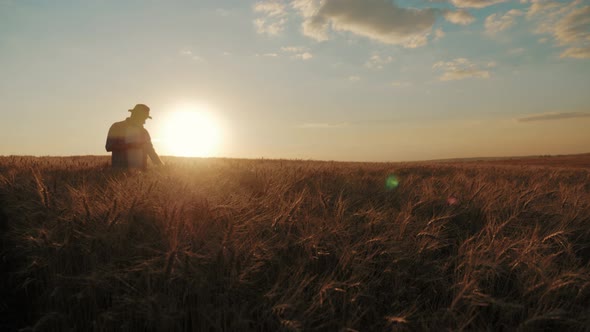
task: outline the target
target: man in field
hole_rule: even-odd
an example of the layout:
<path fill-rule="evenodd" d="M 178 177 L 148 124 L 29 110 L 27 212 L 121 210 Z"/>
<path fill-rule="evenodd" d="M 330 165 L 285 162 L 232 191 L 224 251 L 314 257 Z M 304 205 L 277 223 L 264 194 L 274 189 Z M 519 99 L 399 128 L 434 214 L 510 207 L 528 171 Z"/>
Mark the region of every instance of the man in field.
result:
<path fill-rule="evenodd" d="M 143 126 L 147 118 L 151 119 L 149 107 L 143 104 L 137 104 L 133 109 L 129 110 L 132 115 L 123 121 L 114 123 L 109 130 L 106 142 L 106 150 L 112 153 L 112 167 L 117 168 L 130 168 L 147 169 L 147 157 L 149 156 L 153 163 L 157 165 L 164 165 L 153 147 L 149 133 Z"/>

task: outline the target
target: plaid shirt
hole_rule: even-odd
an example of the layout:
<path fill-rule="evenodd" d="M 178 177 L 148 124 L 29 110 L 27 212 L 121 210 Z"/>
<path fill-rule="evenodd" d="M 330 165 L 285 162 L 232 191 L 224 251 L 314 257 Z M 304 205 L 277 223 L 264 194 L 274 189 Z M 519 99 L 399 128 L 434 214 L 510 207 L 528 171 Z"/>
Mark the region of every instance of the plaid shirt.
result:
<path fill-rule="evenodd" d="M 162 162 L 155 151 L 153 147 L 149 133 L 143 126 L 135 123 L 128 117 L 126 120 L 114 123 L 110 128 L 108 134 L 105 147 L 108 152 L 112 152 L 112 166 L 118 168 L 134 168 L 147 169 L 147 157 L 149 156 L 153 163 L 161 166 Z"/>

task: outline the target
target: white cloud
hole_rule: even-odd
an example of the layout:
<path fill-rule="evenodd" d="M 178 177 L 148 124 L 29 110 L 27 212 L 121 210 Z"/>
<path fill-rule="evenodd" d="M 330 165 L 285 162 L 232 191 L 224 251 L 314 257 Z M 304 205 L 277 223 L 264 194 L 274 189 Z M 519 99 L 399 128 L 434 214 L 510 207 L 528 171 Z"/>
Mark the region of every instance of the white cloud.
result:
<path fill-rule="evenodd" d="M 529 18 L 547 11 L 548 10 L 556 8 L 561 6 L 562 5 L 558 2 L 552 1 L 543 1 L 533 0 L 527 12 L 527 18 Z"/>
<path fill-rule="evenodd" d="M 555 38 L 560 45 L 568 47 L 561 55 L 561 57 L 584 58 L 590 58 L 590 6 L 585 6 L 585 7 L 574 9 L 558 22 L 554 32 Z"/>
<path fill-rule="evenodd" d="M 187 57 L 197 62 L 204 62 L 205 60 L 203 57 L 196 55 L 190 50 L 182 50 L 179 52 L 181 56 Z"/>
<path fill-rule="evenodd" d="M 328 22 L 322 22 L 312 19 L 318 14 L 320 7 L 320 3 L 316 0 L 292 0 L 291 6 L 300 13 L 300 14 L 304 19 L 302 26 L 303 34 L 314 39 L 318 41 L 324 41 L 329 39 L 327 34 L 328 26 Z"/>
<path fill-rule="evenodd" d="M 567 58 L 586 59 L 590 59 L 590 46 L 585 46 L 587 47 L 580 47 L 582 48 L 575 47 L 571 47 L 562 52 L 560 56 L 562 58 Z"/>
<path fill-rule="evenodd" d="M 358 36 L 363 36 L 382 43 L 401 45 L 409 48 L 413 48 L 425 45 L 437 17 L 443 13 L 439 10 L 431 8 L 423 9 L 406 8 L 400 7 L 394 2 L 379 0 L 294 0 L 291 5 L 304 17 L 303 28 L 303 33 L 307 36 L 320 41 L 329 39 L 329 31 L 349 32 Z"/>
<path fill-rule="evenodd" d="M 257 2 L 252 9 L 256 12 L 264 16 L 262 17 L 256 18 L 253 22 L 259 34 L 267 34 L 273 36 L 280 34 L 284 29 L 287 22 L 287 10 L 286 6 L 282 1 L 274 0 L 266 0 Z"/>
<path fill-rule="evenodd" d="M 517 119 L 518 122 L 526 122 L 543 121 L 558 120 L 578 118 L 585 118 L 590 117 L 590 112 L 556 112 L 554 113 L 546 113 L 533 115 L 522 117 Z"/>
<path fill-rule="evenodd" d="M 563 3 L 551 1 L 547 1 L 533 0 L 527 14 L 528 18 L 537 21 L 536 33 L 541 34 L 550 35 L 553 39 L 556 46 L 565 48 L 560 56 L 563 58 L 570 58 L 585 59 L 590 58 L 590 7 L 586 2 L 579 0 L 572 1 L 571 3 Z M 539 39 L 539 42 L 546 41 L 546 37 Z"/>
<path fill-rule="evenodd" d="M 349 75 L 348 80 L 352 82 L 356 82 L 360 80 L 361 78 L 358 76 L 350 76 Z"/>
<path fill-rule="evenodd" d="M 306 47 L 298 46 L 284 46 L 286 47 L 281 47 L 281 51 L 285 52 L 300 53 L 307 51 L 307 49 Z"/>
<path fill-rule="evenodd" d="M 458 58 L 448 62 L 440 61 L 433 65 L 433 69 L 438 70 L 443 72 L 441 76 L 439 76 L 439 80 L 444 81 L 459 80 L 471 78 L 480 78 L 485 79 L 490 78 L 491 75 L 489 71 L 481 68 L 482 67 L 487 67 L 489 68 L 495 66 L 495 62 L 489 62 L 485 65 L 478 65 L 465 58 Z M 493 63 L 493 66 L 489 65 Z"/>
<path fill-rule="evenodd" d="M 590 40 L 590 6 L 587 6 L 575 9 L 570 12 L 558 22 L 556 28 L 555 26 L 554 34 L 557 40 L 562 44 L 569 44 L 581 41 L 586 41 Z"/>
<path fill-rule="evenodd" d="M 476 18 L 464 9 L 452 10 L 433 8 L 412 8 L 399 6 L 396 1 L 382 0 L 263 0 L 257 2 L 253 7 L 254 11 L 262 16 L 255 19 L 254 24 L 259 34 L 278 35 L 283 32 L 287 23 L 289 9 L 293 10 L 303 18 L 302 27 L 303 34 L 318 41 L 330 40 L 332 32 L 346 32 L 356 36 L 365 37 L 384 44 L 399 45 L 408 48 L 416 48 L 426 45 L 433 32 L 433 26 L 437 19 L 442 16 L 448 21 L 457 24 L 466 25 L 472 23 Z M 500 2 L 504 0 L 452 0 L 461 6 L 479 8 L 490 3 Z M 434 39 L 440 39 L 443 34 L 441 30 L 435 33 Z"/>
<path fill-rule="evenodd" d="M 313 58 L 313 54 L 311 53 L 310 52 L 308 48 L 300 46 L 284 46 L 286 47 L 281 47 L 281 51 L 285 53 L 289 53 L 292 54 L 292 57 L 297 59 L 306 60 Z"/>
<path fill-rule="evenodd" d="M 450 0 L 451 3 L 455 6 L 461 8 L 482 8 L 508 1 L 506 0 Z"/>
<path fill-rule="evenodd" d="M 254 19 L 254 24 L 258 33 L 261 34 L 269 34 L 267 35 L 275 36 L 279 34 L 284 30 L 284 26 L 286 22 L 285 17 L 275 21 L 271 21 L 262 18 Z"/>
<path fill-rule="evenodd" d="M 522 11 L 513 9 L 502 15 L 495 13 L 490 15 L 486 18 L 485 23 L 486 33 L 493 35 L 497 33 L 507 29 L 514 25 L 515 21 L 518 16 L 523 16 L 524 14 Z"/>
<path fill-rule="evenodd" d="M 377 70 L 383 69 L 384 66 L 395 60 L 392 56 L 382 56 L 379 54 L 373 54 L 367 61 L 365 64 L 366 67 L 370 69 Z"/>
<path fill-rule="evenodd" d="M 450 22 L 455 24 L 466 25 L 470 24 L 475 21 L 475 17 L 465 10 L 459 10 L 457 11 L 447 11 L 443 14 L 445 19 Z"/>
<path fill-rule="evenodd" d="M 446 35 L 445 32 L 441 29 L 440 28 L 435 30 L 435 39 L 433 40 L 439 40 L 443 38 Z"/>
<path fill-rule="evenodd" d="M 304 52 L 304 53 L 295 54 L 294 57 L 300 59 L 304 60 L 308 60 L 312 58 L 313 58 L 313 56 L 312 54 L 308 52 Z"/>
<path fill-rule="evenodd" d="M 471 78 L 479 78 L 486 79 L 490 77 L 490 73 L 487 71 L 471 69 L 457 69 L 459 70 L 450 71 L 446 72 L 438 78 L 443 81 L 461 80 Z"/>
<path fill-rule="evenodd" d="M 280 17 L 286 15 L 286 7 L 284 3 L 278 1 L 268 0 L 266 1 L 261 1 L 257 2 L 254 6 L 254 11 L 257 12 L 264 13 L 271 17 Z"/>

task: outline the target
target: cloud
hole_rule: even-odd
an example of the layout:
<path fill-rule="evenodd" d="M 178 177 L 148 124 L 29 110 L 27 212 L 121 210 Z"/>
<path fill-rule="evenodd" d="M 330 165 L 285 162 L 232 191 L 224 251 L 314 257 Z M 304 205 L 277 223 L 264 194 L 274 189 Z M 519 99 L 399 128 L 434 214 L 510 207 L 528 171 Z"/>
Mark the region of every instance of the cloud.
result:
<path fill-rule="evenodd" d="M 481 78 L 486 79 L 490 77 L 490 73 L 488 71 L 472 69 L 459 69 L 455 70 L 446 72 L 438 78 L 442 81 L 446 81 L 459 80 L 471 78 Z"/>
<path fill-rule="evenodd" d="M 560 56 L 562 58 L 567 58 L 586 59 L 590 59 L 590 46 L 580 48 L 576 47 L 571 47 L 562 52 Z"/>
<path fill-rule="evenodd" d="M 554 32 L 556 39 L 563 44 L 569 44 L 581 41 L 586 41 L 590 40 L 590 6 L 585 6 L 585 7 L 574 9 L 558 22 Z"/>
<path fill-rule="evenodd" d="M 467 59 L 463 58 L 458 58 L 447 62 L 439 61 L 433 65 L 433 69 L 442 71 L 444 73 L 439 78 L 439 80 L 444 81 L 461 80 L 471 78 L 480 78 L 485 79 L 490 78 L 491 75 L 489 71 L 479 68 L 481 67 Z M 496 65 L 494 62 L 488 62 L 484 67 L 490 68 Z"/>
<path fill-rule="evenodd" d="M 466 25 L 470 24 L 475 21 L 475 17 L 465 10 L 459 10 L 457 11 L 446 11 L 443 15 L 446 20 L 450 22 L 455 24 Z"/>
<path fill-rule="evenodd" d="M 296 58 L 304 60 L 308 60 L 312 58 L 313 58 L 313 56 L 312 54 L 308 52 L 303 52 L 305 53 L 295 54 L 294 57 Z"/>
<path fill-rule="evenodd" d="M 193 54 L 194 53 L 190 50 L 182 50 L 179 52 L 181 56 L 187 57 L 197 62 L 203 62 L 206 60 L 200 56 Z"/>
<path fill-rule="evenodd" d="M 285 47 L 281 47 L 281 51 L 285 52 L 300 53 L 307 51 L 307 48 L 299 46 L 287 46 Z"/>
<path fill-rule="evenodd" d="M 409 8 L 398 5 L 396 1 L 388 0 L 264 0 L 256 2 L 253 7 L 253 11 L 261 15 L 253 21 L 258 33 L 274 36 L 283 32 L 288 21 L 289 10 L 293 10 L 302 17 L 302 34 L 318 41 L 325 41 L 331 39 L 331 32 L 346 32 L 356 36 L 365 37 L 381 43 L 393 45 L 400 45 L 407 48 L 417 48 L 427 44 L 432 33 L 434 24 L 439 17 L 443 17 L 448 21 L 455 24 L 466 25 L 472 23 L 475 19 L 470 13 L 463 9 L 453 11 L 439 8 Z M 473 0 L 451 0 L 462 6 L 480 8 L 490 3 L 502 2 L 502 0 L 491 1 Z M 435 33 L 434 39 L 440 39 L 442 33 Z"/>
<path fill-rule="evenodd" d="M 347 123 L 306 123 L 298 126 L 298 128 L 311 129 L 326 129 L 337 128 L 341 128 L 349 126 L 349 124 Z"/>
<path fill-rule="evenodd" d="M 366 67 L 370 69 L 377 70 L 383 69 L 384 66 L 395 60 L 392 56 L 382 56 L 379 54 L 373 54 L 367 61 L 365 64 Z"/>
<path fill-rule="evenodd" d="M 541 1 L 533 0 L 527 12 L 527 18 L 530 18 L 534 16 L 544 12 L 550 9 L 556 8 L 561 6 L 562 5 L 558 2 L 552 1 Z"/>
<path fill-rule="evenodd" d="M 547 113 L 535 115 L 528 116 L 516 119 L 519 122 L 525 122 L 544 121 L 559 120 L 577 118 L 585 118 L 590 117 L 590 112 L 559 112 L 557 113 Z"/>
<path fill-rule="evenodd" d="M 258 34 L 265 34 L 275 36 L 282 32 L 287 22 L 287 9 L 285 4 L 277 0 L 266 0 L 257 2 L 253 7 L 253 11 L 264 16 L 255 19 L 253 22 Z"/>
<path fill-rule="evenodd" d="M 568 47 L 561 55 L 561 57 L 586 58 L 590 58 L 590 6 L 586 6 L 584 7 L 573 10 L 562 19 L 558 23 L 555 29 L 554 36 L 558 43 Z"/>
<path fill-rule="evenodd" d="M 356 82 L 360 80 L 361 78 L 358 76 L 356 76 L 352 75 L 354 76 L 350 76 L 349 75 L 348 80 L 352 82 Z"/>
<path fill-rule="evenodd" d="M 264 13 L 271 17 L 278 17 L 286 15 L 286 6 L 282 2 L 270 0 L 266 1 L 261 1 L 257 2 L 254 6 L 254 11 Z"/>
<path fill-rule="evenodd" d="M 490 15 L 486 18 L 485 23 L 486 33 L 490 35 L 494 35 L 497 33 L 507 29 L 514 25 L 515 21 L 518 16 L 523 16 L 524 14 L 521 10 L 513 9 L 502 15 L 495 13 Z"/>
<path fill-rule="evenodd" d="M 278 21 L 270 22 L 266 19 L 259 18 L 254 20 L 254 24 L 258 34 L 267 34 L 273 36 L 279 35 L 284 29 L 284 26 L 287 20 L 284 18 L 279 19 Z"/>
<path fill-rule="evenodd" d="M 277 53 L 270 53 L 258 54 L 258 53 L 254 55 L 257 57 L 277 57 L 280 55 Z"/>
<path fill-rule="evenodd" d="M 403 81 L 393 81 L 395 82 L 391 82 L 391 85 L 395 87 L 405 88 L 406 87 L 411 87 L 412 85 L 412 83 L 411 82 Z"/>
<path fill-rule="evenodd" d="M 483 8 L 496 4 L 508 1 L 506 0 L 450 0 L 451 3 L 455 6 L 461 8 Z"/>
<path fill-rule="evenodd" d="M 439 40 L 443 38 L 446 35 L 445 32 L 441 29 L 440 28 L 435 30 L 435 36 L 434 40 Z"/>
<path fill-rule="evenodd" d="M 544 34 L 552 36 L 556 46 L 565 48 L 559 57 L 568 58 L 586 59 L 590 58 L 590 6 L 584 4 L 588 3 L 578 0 L 572 1 L 571 3 L 549 2 L 542 2 L 538 0 L 533 0 L 527 14 L 527 18 L 537 21 L 537 27 L 535 31 L 538 34 Z"/>
<path fill-rule="evenodd" d="M 309 52 L 309 49 L 305 47 L 299 46 L 284 46 L 286 47 L 281 47 L 281 51 L 285 53 L 290 53 L 293 59 L 294 58 L 304 60 L 308 60 L 312 58 L 313 58 L 313 54 Z"/>
<path fill-rule="evenodd" d="M 329 31 L 349 32 L 355 35 L 365 37 L 386 44 L 401 45 L 408 48 L 413 48 L 425 45 L 437 17 L 442 14 L 441 10 L 432 8 L 420 9 L 399 7 L 394 1 L 372 0 L 293 0 L 292 7 L 298 11 L 304 19 L 303 30 L 304 35 L 322 41 L 329 39 Z"/>

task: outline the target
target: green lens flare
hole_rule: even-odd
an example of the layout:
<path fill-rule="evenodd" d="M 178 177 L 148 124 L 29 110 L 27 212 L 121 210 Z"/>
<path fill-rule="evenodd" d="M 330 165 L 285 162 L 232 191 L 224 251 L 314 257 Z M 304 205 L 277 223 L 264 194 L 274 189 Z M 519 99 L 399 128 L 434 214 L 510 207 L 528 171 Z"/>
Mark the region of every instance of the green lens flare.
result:
<path fill-rule="evenodd" d="M 399 185 L 399 179 L 394 175 L 392 174 L 387 177 L 385 184 L 386 189 L 391 190 L 397 188 Z"/>

